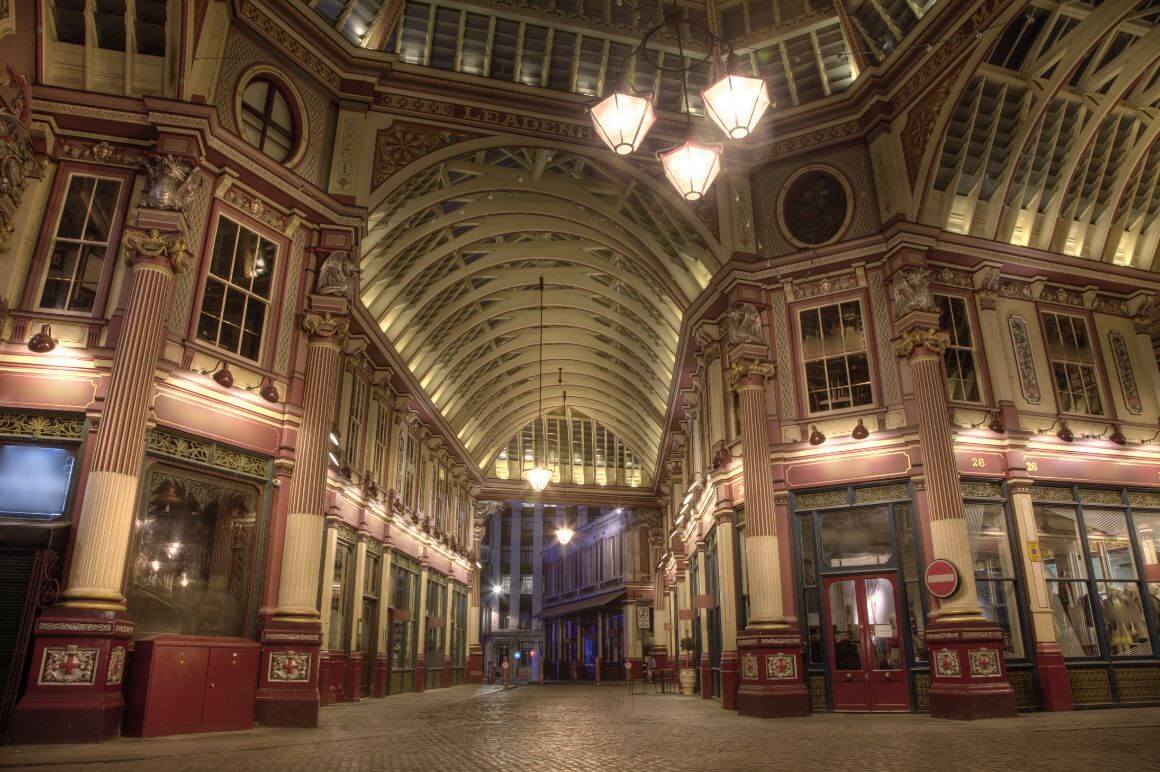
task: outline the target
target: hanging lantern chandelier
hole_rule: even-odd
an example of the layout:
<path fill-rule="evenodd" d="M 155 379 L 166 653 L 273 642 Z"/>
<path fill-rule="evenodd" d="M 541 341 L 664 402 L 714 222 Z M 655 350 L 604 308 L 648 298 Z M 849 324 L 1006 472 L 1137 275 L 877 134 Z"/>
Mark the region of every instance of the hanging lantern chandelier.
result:
<path fill-rule="evenodd" d="M 542 457 L 539 453 L 539 448 L 536 442 L 536 431 L 533 430 L 533 440 L 534 466 L 526 472 L 526 477 L 529 483 L 535 491 L 540 492 L 544 490 L 550 481 L 552 474 L 545 461 L 546 453 Z M 542 275 L 539 279 L 540 315 L 540 322 L 538 394 L 538 405 L 537 422 L 539 426 L 541 435 L 545 435 L 546 428 L 543 424 L 543 413 L 542 402 L 543 380 L 544 296 L 544 280 Z"/>
<path fill-rule="evenodd" d="M 639 149 L 649 130 L 656 121 L 652 91 L 637 92 L 626 75 L 629 61 L 642 61 L 659 73 L 680 73 L 683 94 L 688 94 L 688 75 L 693 66 L 712 58 L 716 80 L 700 92 L 706 113 L 712 122 L 731 140 L 742 140 L 752 133 L 764 114 L 773 103 L 764 80 L 737 73 L 732 44 L 699 23 L 689 20 L 674 0 L 673 8 L 666 12 L 662 21 L 644 33 L 640 42 L 621 64 L 621 87 L 589 109 L 596 133 L 616 155 L 628 155 Z M 691 115 L 686 105 L 687 138 L 683 144 L 657 153 L 667 178 L 684 200 L 693 202 L 702 199 L 720 171 L 721 146 L 697 141 L 693 136 Z M 651 58 L 647 45 L 652 36 L 666 28 L 674 30 L 679 56 L 679 65 L 660 64 Z M 710 42 L 710 53 L 699 59 L 686 59 L 683 28 L 687 25 L 701 30 Z M 713 55 L 723 49 L 729 51 L 722 72 L 720 57 Z"/>

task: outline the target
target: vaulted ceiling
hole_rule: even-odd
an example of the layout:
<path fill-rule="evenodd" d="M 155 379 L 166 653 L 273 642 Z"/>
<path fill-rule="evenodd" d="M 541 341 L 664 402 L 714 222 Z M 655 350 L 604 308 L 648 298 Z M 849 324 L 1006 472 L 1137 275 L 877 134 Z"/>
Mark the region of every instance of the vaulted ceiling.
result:
<path fill-rule="evenodd" d="M 540 325 L 538 281 L 544 277 L 544 408 L 570 405 L 606 425 L 640 458 L 650 477 L 655 468 L 683 313 L 723 261 L 724 253 L 702 223 L 661 183 L 604 153 L 530 144 L 495 146 L 496 140 L 479 140 L 432 154 L 396 175 L 371 214 L 363 255 L 363 301 L 483 470 L 515 433 L 537 415 Z"/>
<path fill-rule="evenodd" d="M 1116 263 L 1155 269 L 1160 237 L 1160 38 L 1160 3 L 1156 0 L 1109 0 L 1093 7 L 1075 3 L 1036 0 L 1002 29 L 993 30 L 986 58 L 963 78 L 948 102 L 941 150 L 932 164 L 923 218 L 948 230 Z"/>

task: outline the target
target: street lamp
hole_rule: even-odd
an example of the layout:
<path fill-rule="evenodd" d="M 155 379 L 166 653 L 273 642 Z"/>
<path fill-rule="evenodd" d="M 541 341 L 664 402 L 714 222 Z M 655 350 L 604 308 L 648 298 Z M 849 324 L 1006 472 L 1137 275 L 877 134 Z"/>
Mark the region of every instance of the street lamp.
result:
<path fill-rule="evenodd" d="M 568 544 L 571 540 L 574 534 L 573 530 L 567 526 L 564 525 L 557 528 L 556 533 L 556 537 L 560 544 Z"/>

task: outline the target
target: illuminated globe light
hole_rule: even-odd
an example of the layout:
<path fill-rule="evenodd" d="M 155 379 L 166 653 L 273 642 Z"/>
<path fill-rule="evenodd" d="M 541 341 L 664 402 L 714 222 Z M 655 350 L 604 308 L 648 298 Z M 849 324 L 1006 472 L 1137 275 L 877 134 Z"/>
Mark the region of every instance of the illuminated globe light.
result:
<path fill-rule="evenodd" d="M 684 200 L 692 202 L 700 200 L 712 184 L 720 170 L 721 146 L 702 145 L 690 139 L 680 146 L 657 154 L 662 164 L 666 177 Z"/>
<path fill-rule="evenodd" d="M 547 487 L 552 475 L 551 470 L 545 467 L 537 466 L 529 470 L 526 475 L 528 481 L 534 490 L 538 491 L 542 491 Z"/>
<path fill-rule="evenodd" d="M 708 115 L 725 134 L 732 139 L 743 139 L 750 135 L 765 112 L 772 104 L 766 84 L 762 79 L 736 75 L 727 75 L 702 91 L 702 98 Z"/>
<path fill-rule="evenodd" d="M 609 96 L 590 109 L 591 116 L 596 130 L 601 139 L 618 155 L 629 155 L 638 149 L 647 133 L 657 119 L 650 99 L 646 96 L 639 96 L 616 92 Z"/>
<path fill-rule="evenodd" d="M 557 540 L 562 544 L 568 544 L 571 540 L 574 534 L 573 530 L 566 526 L 557 527 L 556 534 Z"/>

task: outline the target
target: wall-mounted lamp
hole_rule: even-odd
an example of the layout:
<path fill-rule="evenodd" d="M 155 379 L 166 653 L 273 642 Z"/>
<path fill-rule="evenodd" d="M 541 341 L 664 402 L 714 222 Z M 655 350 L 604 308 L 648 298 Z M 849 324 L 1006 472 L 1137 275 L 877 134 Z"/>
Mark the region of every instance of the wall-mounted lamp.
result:
<path fill-rule="evenodd" d="M 280 395 L 278 390 L 272 379 L 268 376 L 265 376 L 259 386 L 258 392 L 261 397 L 265 400 L 272 403 L 278 403 L 280 400 Z"/>
<path fill-rule="evenodd" d="M 990 420 L 987 427 L 992 431 L 998 434 L 1002 434 L 1006 432 L 1006 427 L 1001 418 L 998 412 L 990 414 L 989 415 Z"/>
<path fill-rule="evenodd" d="M 811 431 L 809 437 L 809 443 L 814 446 L 817 446 L 825 442 L 826 436 L 820 431 L 816 425 L 811 425 Z"/>
<path fill-rule="evenodd" d="M 1074 439 L 1074 435 L 1068 426 L 1066 421 L 1060 420 L 1060 428 L 1056 434 L 1059 439 L 1070 444 Z"/>
<path fill-rule="evenodd" d="M 35 353 L 48 353 L 54 350 L 58 342 L 52 335 L 51 325 L 46 323 L 41 326 L 41 330 L 30 338 L 27 344 L 28 349 Z"/>
<path fill-rule="evenodd" d="M 870 433 L 868 429 L 864 424 L 863 419 L 859 418 L 856 425 L 851 433 L 851 437 L 856 440 L 862 440 L 867 438 Z"/>
<path fill-rule="evenodd" d="M 340 446 L 340 439 L 338 434 L 337 429 L 331 429 L 329 433 L 329 440 L 332 446 L 336 447 Z"/>
<path fill-rule="evenodd" d="M 1109 438 L 1109 440 L 1114 443 L 1120 445 L 1126 445 L 1127 440 L 1120 427 L 1118 424 L 1113 424 L 1109 427 L 1113 430 Z"/>
<path fill-rule="evenodd" d="M 212 379 L 224 388 L 231 388 L 234 383 L 234 377 L 227 364 L 223 361 L 219 361 L 219 368 L 212 373 Z"/>

